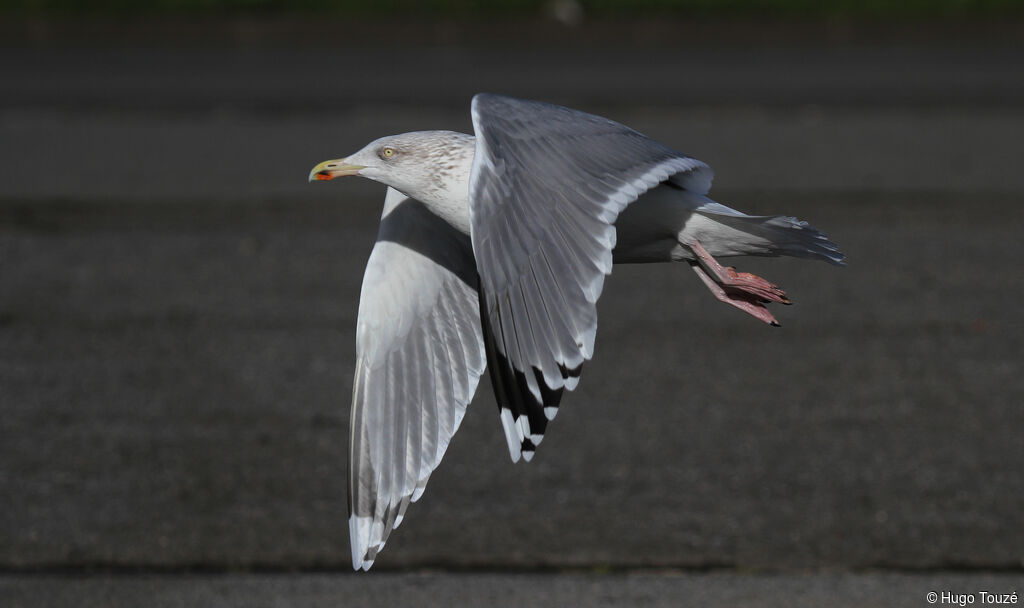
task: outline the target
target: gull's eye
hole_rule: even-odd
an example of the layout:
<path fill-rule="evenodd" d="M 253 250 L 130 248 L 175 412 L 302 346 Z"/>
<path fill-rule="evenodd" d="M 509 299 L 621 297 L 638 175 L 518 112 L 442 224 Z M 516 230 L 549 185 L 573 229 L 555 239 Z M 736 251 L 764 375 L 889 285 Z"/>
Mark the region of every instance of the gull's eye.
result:
<path fill-rule="evenodd" d="M 380 156 L 385 159 L 389 159 L 395 156 L 396 152 L 393 148 L 389 147 L 384 147 L 380 152 Z"/>

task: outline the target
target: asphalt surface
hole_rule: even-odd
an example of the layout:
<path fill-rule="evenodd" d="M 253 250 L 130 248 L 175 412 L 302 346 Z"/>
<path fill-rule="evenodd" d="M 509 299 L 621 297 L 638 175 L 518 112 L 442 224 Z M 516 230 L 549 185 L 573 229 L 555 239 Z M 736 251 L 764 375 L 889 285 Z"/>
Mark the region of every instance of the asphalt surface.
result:
<path fill-rule="evenodd" d="M 789 574 L 785 575 L 687 574 L 671 573 L 624 575 L 592 574 L 475 574 L 431 573 L 360 575 L 192 575 L 165 577 L 148 575 L 133 577 L 97 576 L 64 581 L 49 576 L 0 578 L 0 592 L 7 592 L 5 606 L 12 608 L 34 608 L 38 606 L 82 606 L 82 598 L 98 598 L 102 606 L 151 606 L 155 608 L 191 606 L 254 607 L 291 605 L 315 607 L 345 605 L 436 606 L 552 607 L 577 606 L 607 607 L 629 605 L 660 607 L 697 606 L 753 606 L 795 608 L 828 606 L 839 608 L 870 606 L 912 608 L 930 606 L 928 593 L 936 593 L 936 605 L 960 605 L 961 597 L 975 605 L 1018 592 L 1018 602 L 1021 579 L 1002 575 Z M 950 601 L 942 602 L 944 592 Z"/>
<path fill-rule="evenodd" d="M 0 592 L 6 605 L 313 605 L 357 601 L 563 605 L 577 597 L 584 604 L 719 605 L 926 605 L 926 592 L 1024 591 L 1024 402 L 1021 243 L 1022 208 L 1020 65 L 1015 47 L 781 47 L 696 50 L 700 90 L 644 75 L 678 70 L 684 51 L 601 54 L 488 51 L 486 62 L 462 48 L 431 48 L 410 58 L 367 54 L 343 80 L 312 68 L 321 50 L 46 47 L 3 50 L 0 103 L 0 410 Z M 469 129 L 467 93 L 491 82 L 505 91 L 602 111 L 715 166 L 714 198 L 750 212 L 796 214 L 830 234 L 850 257 L 847 269 L 796 260 L 741 260 L 738 265 L 783 285 L 797 304 L 775 311 L 784 327 L 774 330 L 716 302 L 684 266 L 617 267 L 601 299 L 597 352 L 530 465 L 510 464 L 489 386 L 485 381 L 443 463 L 368 577 L 350 576 L 344 486 L 353 332 L 362 268 L 373 241 L 383 187 L 358 181 L 305 184 L 311 164 L 351 152 L 378 135 L 421 128 Z M 409 90 L 391 83 L 405 73 L 421 74 Z M 618 86 L 642 62 L 635 91 Z M 759 60 L 789 75 L 761 78 Z M 357 51 L 328 52 L 327 66 Z M 547 75 L 567 69 L 579 82 Z"/>

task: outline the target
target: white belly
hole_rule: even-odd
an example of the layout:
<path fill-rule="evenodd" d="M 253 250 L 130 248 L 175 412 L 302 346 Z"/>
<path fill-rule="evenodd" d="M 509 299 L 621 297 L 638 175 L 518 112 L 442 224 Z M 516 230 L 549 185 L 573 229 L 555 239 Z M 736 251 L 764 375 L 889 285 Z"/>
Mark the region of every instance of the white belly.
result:
<path fill-rule="evenodd" d="M 616 220 L 617 242 L 613 255 L 615 263 L 645 263 L 690 260 L 696 259 L 688 245 L 698 240 L 715 258 L 745 255 L 764 255 L 772 249 L 772 243 L 763 237 L 741 228 L 751 228 L 761 220 L 719 204 L 704 196 L 662 185 L 646 193 L 624 210 Z"/>
<path fill-rule="evenodd" d="M 665 186 L 659 186 L 644 194 L 636 201 L 627 206 L 615 223 L 617 234 L 616 246 L 613 253 L 615 263 L 643 263 L 676 261 L 684 259 L 693 259 L 692 252 L 680 245 L 679 236 L 684 227 L 694 216 L 693 211 L 698 204 L 693 195 Z"/>

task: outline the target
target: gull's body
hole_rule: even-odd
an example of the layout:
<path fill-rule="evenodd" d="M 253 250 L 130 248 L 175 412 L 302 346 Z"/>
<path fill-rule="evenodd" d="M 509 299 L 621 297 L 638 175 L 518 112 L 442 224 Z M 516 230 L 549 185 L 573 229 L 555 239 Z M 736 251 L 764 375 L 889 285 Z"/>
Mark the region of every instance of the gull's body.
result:
<path fill-rule="evenodd" d="M 764 303 L 790 303 L 780 289 L 763 279 L 721 266 L 714 257 L 749 255 L 791 255 L 842 264 L 843 256 L 832 242 L 804 222 L 785 216 L 749 216 L 707 198 L 713 172 L 706 164 L 676 152 L 610 120 L 551 105 L 491 95 L 473 97 L 474 136 L 446 131 L 415 132 L 379 139 L 345 159 L 321 163 L 310 173 L 311 180 L 357 174 L 389 185 L 378 240 L 368 262 L 360 301 L 350 443 L 349 515 L 354 568 L 368 569 L 393 528 L 398 527 L 409 503 L 418 499 L 460 422 L 485 366 L 489 367 L 512 460 L 530 459 L 557 410 L 563 390 L 577 385 L 583 362 L 592 356 L 597 325 L 595 304 L 614 263 L 686 261 L 717 298 L 776 326 Z"/>

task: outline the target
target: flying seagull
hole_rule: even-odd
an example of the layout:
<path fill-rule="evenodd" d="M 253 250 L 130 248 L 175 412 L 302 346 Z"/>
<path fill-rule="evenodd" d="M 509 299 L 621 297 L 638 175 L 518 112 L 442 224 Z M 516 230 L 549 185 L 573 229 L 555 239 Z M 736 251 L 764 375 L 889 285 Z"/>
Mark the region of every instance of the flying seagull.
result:
<path fill-rule="evenodd" d="M 805 257 L 843 265 L 844 256 L 826 236 L 805 222 L 787 216 L 751 216 L 708 199 L 713 174 L 710 167 L 609 119 L 551 104 L 480 93 L 471 100 L 475 136 L 447 131 L 414 132 L 377 139 L 347 158 L 322 162 L 311 170 L 309 181 L 356 175 L 388 185 L 378 236 L 365 271 L 357 319 L 357 355 L 350 420 L 349 521 L 353 568 L 368 570 L 410 503 L 419 499 L 460 423 L 483 372 L 488 366 L 511 458 L 530 461 L 558 407 L 563 391 L 577 387 L 583 363 L 593 355 L 597 325 L 596 304 L 613 263 L 686 262 L 717 299 L 772 325 L 779 325 L 765 303 L 790 303 L 782 289 L 760 277 L 722 265 L 716 258 L 743 255 Z"/>

